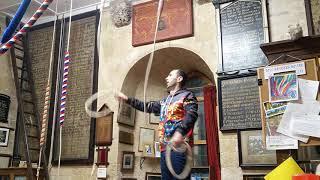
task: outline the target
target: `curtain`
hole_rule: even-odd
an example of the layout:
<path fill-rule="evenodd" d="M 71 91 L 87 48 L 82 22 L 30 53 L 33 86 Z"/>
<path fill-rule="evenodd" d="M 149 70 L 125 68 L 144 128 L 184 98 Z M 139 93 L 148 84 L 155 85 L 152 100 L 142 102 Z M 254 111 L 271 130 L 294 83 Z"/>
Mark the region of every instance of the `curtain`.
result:
<path fill-rule="evenodd" d="M 206 135 L 207 145 L 208 159 L 208 163 L 210 167 L 210 180 L 221 180 L 220 165 L 219 145 L 218 128 L 217 118 L 216 105 L 217 105 L 216 100 L 216 91 L 214 86 L 207 86 L 209 87 L 204 87 L 204 111 L 205 115 Z"/>

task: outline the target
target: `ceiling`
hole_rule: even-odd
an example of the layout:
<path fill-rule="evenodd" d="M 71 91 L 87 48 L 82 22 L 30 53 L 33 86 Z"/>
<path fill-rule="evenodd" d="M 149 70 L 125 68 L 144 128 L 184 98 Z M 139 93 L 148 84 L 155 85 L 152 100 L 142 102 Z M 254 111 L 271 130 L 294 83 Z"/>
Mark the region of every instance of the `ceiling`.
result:
<path fill-rule="evenodd" d="M 45 12 L 40 19 L 48 18 L 49 17 L 53 17 L 55 14 L 56 5 L 58 1 L 58 4 L 57 13 L 60 14 L 68 12 L 70 8 L 70 1 L 72 0 L 53 0 L 49 7 Z M 0 12 L 10 16 L 14 16 L 22 0 L 0 0 Z M 78 10 L 83 9 L 82 13 L 88 11 L 95 9 L 100 4 L 101 0 L 73 0 L 72 10 Z M 26 13 L 23 18 L 23 22 L 25 22 L 29 20 L 29 19 L 34 13 L 42 3 L 43 0 L 32 0 L 28 8 Z M 106 4 L 107 3 L 111 0 L 105 0 Z"/>

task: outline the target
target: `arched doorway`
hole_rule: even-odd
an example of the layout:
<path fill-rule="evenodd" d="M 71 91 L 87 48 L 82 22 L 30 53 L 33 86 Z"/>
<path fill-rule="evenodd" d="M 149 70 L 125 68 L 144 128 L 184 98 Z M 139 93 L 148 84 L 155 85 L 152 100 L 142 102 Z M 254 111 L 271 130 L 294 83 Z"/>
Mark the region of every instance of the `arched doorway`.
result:
<path fill-rule="evenodd" d="M 147 93 L 147 101 L 159 100 L 167 95 L 165 78 L 172 69 L 182 69 L 189 74 L 189 79 L 187 86 L 198 96 L 199 104 L 199 120 L 196 125 L 196 132 L 195 134 L 196 142 L 194 150 L 195 154 L 200 155 L 195 158 L 194 166 L 203 167 L 208 166 L 208 162 L 200 161 L 199 158 L 206 158 L 206 134 L 205 136 L 206 129 L 204 119 L 204 98 L 202 88 L 208 85 L 214 86 L 214 82 L 213 73 L 203 59 L 193 52 L 182 48 L 171 47 L 158 50 L 155 53 L 148 84 Z M 122 131 L 132 132 L 135 136 L 133 145 L 119 144 L 118 148 L 120 156 L 122 151 L 131 151 L 135 152 L 138 165 L 130 176 L 139 178 L 143 177 L 146 172 L 160 172 L 160 160 L 156 158 L 152 159 L 143 159 L 141 150 L 139 152 L 139 142 L 141 137 L 139 135 L 141 127 L 155 130 L 155 141 L 158 141 L 157 131 L 156 133 L 157 124 L 151 123 L 150 119 L 153 116 L 149 116 L 149 120 L 145 121 L 143 113 L 136 111 L 135 114 L 135 122 L 133 127 L 122 126 L 120 123 L 118 128 Z M 121 91 L 128 95 L 141 100 L 143 99 L 143 89 L 145 72 L 149 55 L 146 55 L 135 63 L 130 69 L 126 76 L 122 86 Z"/>

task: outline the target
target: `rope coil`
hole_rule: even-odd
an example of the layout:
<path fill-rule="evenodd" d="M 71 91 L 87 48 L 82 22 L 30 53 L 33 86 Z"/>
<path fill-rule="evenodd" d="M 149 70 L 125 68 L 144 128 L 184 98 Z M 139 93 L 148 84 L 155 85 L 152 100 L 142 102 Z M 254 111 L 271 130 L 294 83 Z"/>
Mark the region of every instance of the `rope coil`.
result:
<path fill-rule="evenodd" d="M 178 179 L 186 179 L 190 173 L 193 160 L 193 155 L 192 150 L 189 144 L 185 141 L 184 142 L 184 143 L 180 145 L 181 146 L 177 148 L 173 146 L 172 142 L 169 142 L 166 147 L 166 163 L 168 168 L 172 175 Z M 179 174 L 176 173 L 172 166 L 171 157 L 171 152 L 172 150 L 176 152 L 185 153 L 186 153 L 186 163 L 184 168 L 182 172 Z"/>

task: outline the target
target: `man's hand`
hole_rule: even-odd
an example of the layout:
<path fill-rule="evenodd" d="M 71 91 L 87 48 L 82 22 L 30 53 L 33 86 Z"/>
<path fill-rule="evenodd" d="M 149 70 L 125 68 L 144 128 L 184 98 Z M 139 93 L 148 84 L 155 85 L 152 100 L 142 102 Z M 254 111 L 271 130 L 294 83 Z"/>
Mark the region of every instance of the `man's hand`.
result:
<path fill-rule="evenodd" d="M 171 141 L 174 147 L 179 147 L 184 141 L 184 137 L 180 132 L 176 131 L 175 132 L 173 136 L 172 135 Z"/>
<path fill-rule="evenodd" d="M 128 97 L 124 94 L 121 92 L 116 92 L 114 96 L 118 101 L 127 101 L 128 99 Z"/>

